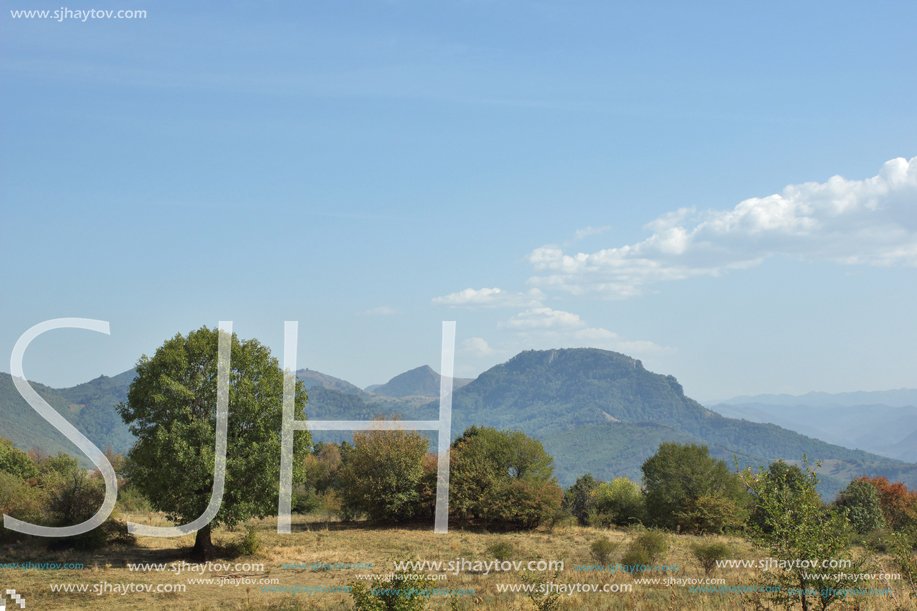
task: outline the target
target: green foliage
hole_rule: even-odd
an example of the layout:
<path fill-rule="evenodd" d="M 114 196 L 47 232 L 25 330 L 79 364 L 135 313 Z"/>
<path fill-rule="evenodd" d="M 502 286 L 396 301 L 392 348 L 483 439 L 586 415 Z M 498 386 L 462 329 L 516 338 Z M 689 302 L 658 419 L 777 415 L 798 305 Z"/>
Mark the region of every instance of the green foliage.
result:
<path fill-rule="evenodd" d="M 899 532 L 894 532 L 889 539 L 889 545 L 894 564 L 901 575 L 901 580 L 909 589 L 912 597 L 917 601 L 917 554 L 915 554 L 915 545 L 916 541 L 904 534 Z"/>
<path fill-rule="evenodd" d="M 510 542 L 501 539 L 491 544 L 488 548 L 488 552 L 497 560 L 501 562 L 506 561 L 513 557 L 515 554 L 515 550 L 513 546 Z"/>
<path fill-rule="evenodd" d="M 760 468 L 757 474 L 749 470 L 742 474 L 743 480 L 756 497 L 757 511 L 763 523 L 751 522 L 751 537 L 757 548 L 767 550 L 771 558 L 783 563 L 787 570 L 763 571 L 759 580 L 761 586 L 773 588 L 768 596 L 772 602 L 790 609 L 800 603 L 804 611 L 817 601 L 822 610 L 827 609 L 844 595 L 838 591 L 857 586 L 852 576 L 863 571 L 865 560 L 854 558 L 849 547 L 849 531 L 844 516 L 825 507 L 816 490 L 818 477 L 804 460 L 804 469 L 788 468 L 784 465 L 773 465 L 766 471 Z M 842 572 L 832 571 L 820 572 L 800 565 L 799 561 L 809 559 L 824 561 L 851 561 Z M 796 589 L 803 594 L 790 595 L 791 589 Z M 817 591 L 818 595 L 805 594 L 810 591 Z"/>
<path fill-rule="evenodd" d="M 681 520 L 688 516 L 706 529 L 724 528 L 723 524 L 707 523 L 704 511 L 712 511 L 714 518 L 721 513 L 708 501 L 698 502 L 703 497 L 713 497 L 729 501 L 736 507 L 743 506 L 747 499 L 737 475 L 730 472 L 725 462 L 709 456 L 708 447 L 691 444 L 666 443 L 661 444 L 656 454 L 645 461 L 642 467 L 647 517 L 652 525 L 674 530 Z"/>
<path fill-rule="evenodd" d="M 586 473 L 578 478 L 574 484 L 564 491 L 563 508 L 576 518 L 579 524 L 583 526 L 587 525 L 587 504 L 590 498 L 590 494 L 599 484 L 592 475 L 591 473 Z"/>
<path fill-rule="evenodd" d="M 422 590 L 436 586 L 430 583 L 428 576 L 418 573 L 407 571 L 394 572 L 391 581 L 379 578 L 368 583 L 364 581 L 357 581 L 351 582 L 351 594 L 354 600 L 354 611 L 421 611 L 426 608 L 429 598 L 425 596 Z"/>
<path fill-rule="evenodd" d="M 342 473 L 344 503 L 348 510 L 357 513 L 365 513 L 372 520 L 401 521 L 412 518 L 417 510 L 418 490 L 424 471 L 422 462 L 429 444 L 428 438 L 415 431 L 393 431 L 372 430 L 353 433 L 355 448 Z"/>
<path fill-rule="evenodd" d="M 651 529 L 641 531 L 639 535 L 630 542 L 627 549 L 620 562 L 633 573 L 640 573 L 648 570 L 654 565 L 665 559 L 669 548 L 667 536 L 660 530 Z"/>
<path fill-rule="evenodd" d="M 40 474 L 37 468 L 26 452 L 18 449 L 8 439 L 0 438 L 0 472 L 9 473 L 23 480 L 37 477 Z"/>
<path fill-rule="evenodd" d="M 260 550 L 262 542 L 254 525 L 249 525 L 246 529 L 245 535 L 238 541 L 234 542 L 231 546 L 231 550 L 234 555 L 247 556 L 253 556 Z"/>
<path fill-rule="evenodd" d="M 597 526 L 608 526 L 612 524 L 619 526 L 626 526 L 643 522 L 645 511 L 643 495 L 637 483 L 625 477 L 620 477 L 609 482 L 600 484 L 592 490 L 587 503 L 587 520 L 590 525 Z"/>
<path fill-rule="evenodd" d="M 43 474 L 55 473 L 61 475 L 66 475 L 79 468 L 79 464 L 77 460 L 69 455 L 60 452 L 55 456 L 41 457 L 37 464 L 39 471 Z"/>
<path fill-rule="evenodd" d="M 654 529 L 650 529 L 642 532 L 629 544 L 628 551 L 635 551 L 639 550 L 645 552 L 652 562 L 659 562 L 665 559 L 669 548 L 669 543 L 667 535 L 662 531 Z"/>
<path fill-rule="evenodd" d="M 92 517 L 102 505 L 105 493 L 104 482 L 101 478 L 92 478 L 85 470 L 75 469 L 68 474 L 56 477 L 57 483 L 49 493 L 48 512 L 53 526 L 69 526 L 81 523 Z M 54 547 L 70 547 L 87 550 L 101 548 L 107 543 L 108 533 L 106 528 L 100 527 L 83 534 L 54 540 Z"/>
<path fill-rule="evenodd" d="M 553 477 L 552 459 L 544 450 L 540 442 L 531 439 L 519 431 L 499 431 L 487 427 L 481 428 L 471 427 L 454 443 L 451 455 L 450 494 L 450 514 L 460 521 L 482 520 L 491 528 L 533 528 L 556 517 L 560 509 L 563 494 Z"/>
<path fill-rule="evenodd" d="M 705 575 L 709 577 L 715 570 L 718 562 L 730 557 L 732 552 L 727 544 L 720 542 L 710 542 L 708 543 L 696 543 L 691 546 L 691 553 L 704 569 Z"/>
<path fill-rule="evenodd" d="M 834 503 L 834 507 L 847 518 L 853 528 L 860 534 L 865 534 L 871 531 L 885 528 L 885 522 L 878 492 L 872 484 L 861 480 L 852 480 L 846 489 L 839 493 Z"/>
<path fill-rule="evenodd" d="M 537 527 L 543 522 L 551 519 L 559 510 L 562 500 L 562 492 L 555 482 L 542 482 L 526 479 L 497 480 L 485 492 L 481 500 L 481 516 L 489 527 L 497 529 L 532 529 Z"/>
<path fill-rule="evenodd" d="M 0 470 L 0 513 L 31 523 L 39 524 L 44 522 L 45 514 L 44 508 L 46 500 L 41 489 L 28 483 L 16 475 Z M 23 535 L 15 531 L 7 530 L 0 520 L 0 544 L 20 539 Z"/>
<path fill-rule="evenodd" d="M 129 453 L 131 481 L 156 509 L 165 512 L 171 521 L 186 523 L 200 516 L 208 506 L 214 481 L 217 388 L 218 330 L 204 327 L 185 336 L 179 334 L 164 343 L 152 358 L 143 355 L 136 365 L 137 376 L 131 384 L 126 403 L 119 404 L 118 411 L 138 440 Z M 278 506 L 282 416 L 283 372 L 268 350 L 256 340 L 240 341 L 233 333 L 229 379 L 229 410 L 225 484 L 221 507 L 212 523 L 232 525 L 250 518 L 276 514 Z M 293 484 L 303 483 L 302 461 L 312 442 L 307 430 L 294 434 Z M 194 553 L 208 555 L 211 550 L 209 526 L 198 531 Z M 296 382 L 294 419 L 302 420 L 306 396 L 301 382 Z"/>
<path fill-rule="evenodd" d="M 590 554 L 595 563 L 599 565 L 608 565 L 613 553 L 615 552 L 619 545 L 617 542 L 612 542 L 606 537 L 601 537 L 592 543 L 590 547 Z"/>
<path fill-rule="evenodd" d="M 690 499 L 686 502 L 684 511 L 678 515 L 679 522 L 684 525 L 685 530 L 700 534 L 717 533 L 721 534 L 730 531 L 737 531 L 742 529 L 749 515 L 745 503 L 740 503 L 733 499 L 727 498 L 720 493 L 715 493 Z"/>

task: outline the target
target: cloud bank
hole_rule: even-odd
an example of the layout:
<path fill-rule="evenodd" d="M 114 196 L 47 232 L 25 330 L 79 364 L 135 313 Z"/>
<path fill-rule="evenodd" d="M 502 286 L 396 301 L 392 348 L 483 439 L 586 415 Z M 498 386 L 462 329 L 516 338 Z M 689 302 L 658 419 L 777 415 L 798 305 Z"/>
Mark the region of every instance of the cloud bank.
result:
<path fill-rule="evenodd" d="M 814 182 L 787 186 L 781 193 L 742 201 L 733 210 L 701 212 L 683 207 L 645 225 L 653 234 L 641 243 L 571 256 L 555 245 L 536 249 L 526 257 L 537 273 L 527 281 L 533 287 L 562 290 L 577 295 L 591 293 L 618 299 L 639 295 L 652 283 L 702 276 L 719 276 L 731 270 L 752 267 L 773 256 L 783 255 L 809 261 L 829 261 L 844 265 L 895 266 L 917 266 L 917 156 L 908 161 L 900 157 L 886 162 L 877 176 L 864 180 L 848 180 L 836 175 L 823 184 Z"/>

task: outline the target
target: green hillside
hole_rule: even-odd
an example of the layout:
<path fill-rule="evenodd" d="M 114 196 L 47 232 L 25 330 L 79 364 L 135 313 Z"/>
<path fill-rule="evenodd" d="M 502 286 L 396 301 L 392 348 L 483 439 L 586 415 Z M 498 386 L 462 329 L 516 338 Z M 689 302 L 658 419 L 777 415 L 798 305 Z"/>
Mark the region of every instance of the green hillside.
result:
<path fill-rule="evenodd" d="M 102 450 L 110 446 L 116 451 L 121 452 L 128 450 L 134 440 L 115 409 L 115 405 L 125 399 L 128 387 L 135 374 L 130 370 L 112 378 L 104 376 L 72 388 L 54 389 L 32 381 L 31 386 L 59 413 Z M 18 393 L 9 374 L 0 372 L 0 436 L 9 439 L 18 447 L 26 451 L 36 448 L 48 453 L 64 452 L 79 458 L 86 466 L 90 464 L 77 447 L 34 411 Z"/>

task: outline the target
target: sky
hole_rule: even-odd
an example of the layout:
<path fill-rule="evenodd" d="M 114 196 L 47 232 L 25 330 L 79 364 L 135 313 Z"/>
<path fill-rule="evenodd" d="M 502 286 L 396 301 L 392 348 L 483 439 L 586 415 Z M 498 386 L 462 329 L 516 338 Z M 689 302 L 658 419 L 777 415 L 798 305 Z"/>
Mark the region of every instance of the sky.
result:
<path fill-rule="evenodd" d="M 125 371 L 172 336 L 230 319 L 239 338 L 256 338 L 282 357 L 284 321 L 299 321 L 298 364 L 366 387 L 426 363 L 439 370 L 441 321 L 456 320 L 455 376 L 472 377 L 524 350 L 594 346 L 639 358 L 650 371 L 677 376 L 690 397 L 709 401 L 742 394 L 871 391 L 917 386 L 917 48 L 915 3 L 775 2 L 634 3 L 535 1 L 156 2 L 96 0 L 73 8 L 38 0 L 0 0 L 0 252 L 5 263 L 0 300 L 0 370 L 10 372 L 8 356 L 22 333 L 45 320 L 73 317 L 109 321 L 111 335 L 76 329 L 50 331 L 33 340 L 25 356 L 24 371 L 30 379 L 58 388 Z M 21 10 L 50 10 L 49 18 L 25 17 Z"/>

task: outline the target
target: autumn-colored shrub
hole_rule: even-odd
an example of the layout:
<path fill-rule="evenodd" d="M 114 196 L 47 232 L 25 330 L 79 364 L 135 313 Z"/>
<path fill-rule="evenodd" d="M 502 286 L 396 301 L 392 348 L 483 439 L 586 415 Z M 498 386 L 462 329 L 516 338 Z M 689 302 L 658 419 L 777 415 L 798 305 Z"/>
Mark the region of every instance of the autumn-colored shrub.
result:
<path fill-rule="evenodd" d="M 869 478 L 864 476 L 857 480 L 872 484 L 878 492 L 880 505 L 885 521 L 890 528 L 897 531 L 917 529 L 917 491 L 910 491 L 902 482 L 890 483 L 885 476 L 881 476 Z"/>

